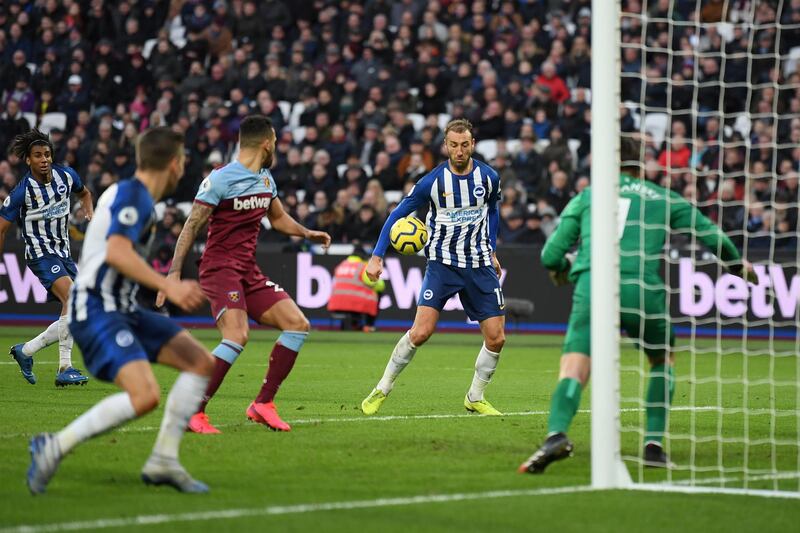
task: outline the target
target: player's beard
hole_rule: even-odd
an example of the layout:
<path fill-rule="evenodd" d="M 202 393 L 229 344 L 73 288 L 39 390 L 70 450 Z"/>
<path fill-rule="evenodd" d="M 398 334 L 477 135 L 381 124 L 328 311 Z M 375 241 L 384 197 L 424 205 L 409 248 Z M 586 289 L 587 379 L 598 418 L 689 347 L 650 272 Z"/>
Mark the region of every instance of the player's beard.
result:
<path fill-rule="evenodd" d="M 273 152 L 266 151 L 264 158 L 262 159 L 262 163 L 261 167 L 267 169 L 271 168 L 271 167 L 273 163 L 274 156 Z"/>
<path fill-rule="evenodd" d="M 462 174 L 467 168 L 472 154 L 465 154 L 465 158 L 460 161 L 451 155 L 450 160 L 450 165 L 452 169 L 457 174 Z"/>

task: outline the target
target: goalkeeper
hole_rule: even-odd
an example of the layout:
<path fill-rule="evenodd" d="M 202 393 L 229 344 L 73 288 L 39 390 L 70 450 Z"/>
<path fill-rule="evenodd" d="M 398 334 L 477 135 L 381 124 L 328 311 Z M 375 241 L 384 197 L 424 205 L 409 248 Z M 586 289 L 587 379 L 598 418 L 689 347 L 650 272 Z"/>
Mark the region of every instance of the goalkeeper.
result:
<path fill-rule="evenodd" d="M 754 281 L 752 265 L 742 259 L 734 244 L 721 230 L 689 203 L 673 192 L 641 178 L 640 142 L 624 137 L 621 141 L 622 168 L 620 173 L 619 220 L 624 220 L 620 238 L 620 323 L 629 336 L 636 339 L 648 357 L 651 366 L 646 398 L 646 429 L 644 441 L 644 461 L 647 466 L 666 467 L 670 464 L 662 446 L 668 411 L 674 392 L 673 355 L 669 352 L 674 343 L 674 333 L 669 321 L 665 284 L 660 274 L 660 257 L 670 228 L 692 232 L 730 269 Z M 542 262 L 556 284 L 575 283 L 573 303 L 561 358 L 559 380 L 552 396 L 547 438 L 540 448 L 518 468 L 520 472 L 541 473 L 551 462 L 571 456 L 573 446 L 566 433 L 579 406 L 582 390 L 588 381 L 590 372 L 590 225 L 591 188 L 588 187 L 570 201 L 563 211 L 559 225 L 542 249 Z M 578 248 L 576 256 L 567 252 L 577 244 Z"/>

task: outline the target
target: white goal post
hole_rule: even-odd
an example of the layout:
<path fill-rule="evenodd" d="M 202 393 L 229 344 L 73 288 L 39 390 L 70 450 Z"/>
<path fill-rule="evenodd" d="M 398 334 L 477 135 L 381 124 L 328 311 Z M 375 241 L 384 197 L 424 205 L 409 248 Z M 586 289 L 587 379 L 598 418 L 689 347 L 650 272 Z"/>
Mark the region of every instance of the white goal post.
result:
<path fill-rule="evenodd" d="M 800 265 L 797 179 L 800 163 L 800 37 L 800 6 L 795 17 L 791 0 L 723 0 L 720 15 L 704 10 L 710 2 L 695 0 L 689 18 L 675 6 L 689 2 L 649 0 L 592 0 L 591 203 L 591 481 L 593 488 L 760 495 L 800 499 Z M 662 252 L 668 319 L 677 329 L 675 378 L 676 394 L 664 434 L 664 448 L 674 463 L 670 469 L 646 469 L 642 457 L 648 360 L 634 343 L 620 336 L 620 260 L 618 212 L 620 136 L 639 137 L 650 156 L 645 177 L 675 191 L 721 225 L 745 258 L 755 263 L 759 282 L 747 284 L 727 273 L 714 254 L 694 234 L 671 235 Z M 639 70 L 625 69 L 624 49 L 635 48 L 640 55 Z M 626 97 L 621 88 L 626 78 L 640 84 L 639 98 Z M 623 42 L 624 29 L 633 21 L 642 38 Z M 677 168 L 673 155 L 688 145 L 689 161 Z M 646 63 L 656 55 L 664 68 L 658 76 Z M 733 223 L 721 224 L 724 210 L 741 214 Z M 719 90 L 719 102 L 708 105 L 709 90 Z M 660 159 L 652 154 L 668 152 L 666 167 Z M 623 110 L 629 120 L 623 132 Z M 704 196 L 691 190 L 705 188 Z"/>

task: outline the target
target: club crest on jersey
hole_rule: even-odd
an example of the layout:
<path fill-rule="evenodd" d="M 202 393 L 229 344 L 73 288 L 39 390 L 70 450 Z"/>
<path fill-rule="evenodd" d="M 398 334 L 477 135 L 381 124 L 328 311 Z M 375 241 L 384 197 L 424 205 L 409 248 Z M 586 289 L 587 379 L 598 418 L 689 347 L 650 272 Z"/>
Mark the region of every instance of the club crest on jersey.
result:
<path fill-rule="evenodd" d="M 67 186 L 64 184 L 60 184 L 56 189 L 59 195 L 62 195 L 66 193 L 67 191 Z"/>
<path fill-rule="evenodd" d="M 3 202 L 3 206 L 6 207 L 7 207 L 10 205 L 11 201 L 11 196 L 7 196 Z"/>
<path fill-rule="evenodd" d="M 233 201 L 233 209 L 238 211 L 242 210 L 259 209 L 268 209 L 270 204 L 271 198 L 267 196 L 252 196 L 246 199 L 234 198 Z"/>
<path fill-rule="evenodd" d="M 433 291 L 430 289 L 428 289 L 424 291 L 423 295 L 423 299 L 427 300 L 431 300 L 433 296 Z"/>
<path fill-rule="evenodd" d="M 240 298 L 240 295 L 239 291 L 229 291 L 227 294 L 229 300 L 233 302 L 238 302 Z"/>
<path fill-rule="evenodd" d="M 486 192 L 485 188 L 482 185 L 478 185 L 473 189 L 473 193 L 476 198 L 481 198 L 485 196 Z"/>
<path fill-rule="evenodd" d="M 51 273 L 55 274 L 59 272 L 60 272 L 61 268 L 59 265 L 53 265 L 50 270 L 51 270 Z"/>
<path fill-rule="evenodd" d="M 210 177 L 206 177 L 201 183 L 198 189 L 200 193 L 201 192 L 207 192 L 211 187 Z"/>

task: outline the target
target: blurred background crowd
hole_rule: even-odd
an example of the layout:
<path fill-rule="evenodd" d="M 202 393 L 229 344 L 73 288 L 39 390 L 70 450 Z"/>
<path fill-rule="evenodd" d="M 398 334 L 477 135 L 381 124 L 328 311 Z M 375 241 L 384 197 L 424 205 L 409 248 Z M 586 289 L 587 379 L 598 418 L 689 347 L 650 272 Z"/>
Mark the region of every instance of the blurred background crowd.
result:
<path fill-rule="evenodd" d="M 155 260 L 165 268 L 198 184 L 209 171 L 235 157 L 237 127 L 243 116 L 257 112 L 270 116 L 279 132 L 274 173 L 283 203 L 302 224 L 329 232 L 337 242 L 373 244 L 387 214 L 416 180 L 443 160 L 443 127 L 451 117 L 467 117 L 475 126 L 477 157 L 491 163 L 501 175 L 503 191 L 499 240 L 503 244 L 542 244 L 569 200 L 590 183 L 591 61 L 591 0 L 341 0 L 121 0 L 9 0 L 0 6 L 0 202 L 28 169 L 5 149 L 15 135 L 35 125 L 50 133 L 55 146 L 55 162 L 74 166 L 97 198 L 111 183 L 130 177 L 134 168 L 133 143 L 140 130 L 165 124 L 186 134 L 187 158 L 186 175 L 175 193 L 161 209 Z M 703 209 L 744 247 L 796 249 L 800 123 L 800 2 L 733 0 L 623 0 L 621 128 L 644 135 L 645 178 L 668 186 Z M 265 231 L 261 238 L 295 250 L 306 245 Z M 75 212 L 73 236 L 82 237 L 82 213 Z"/>

